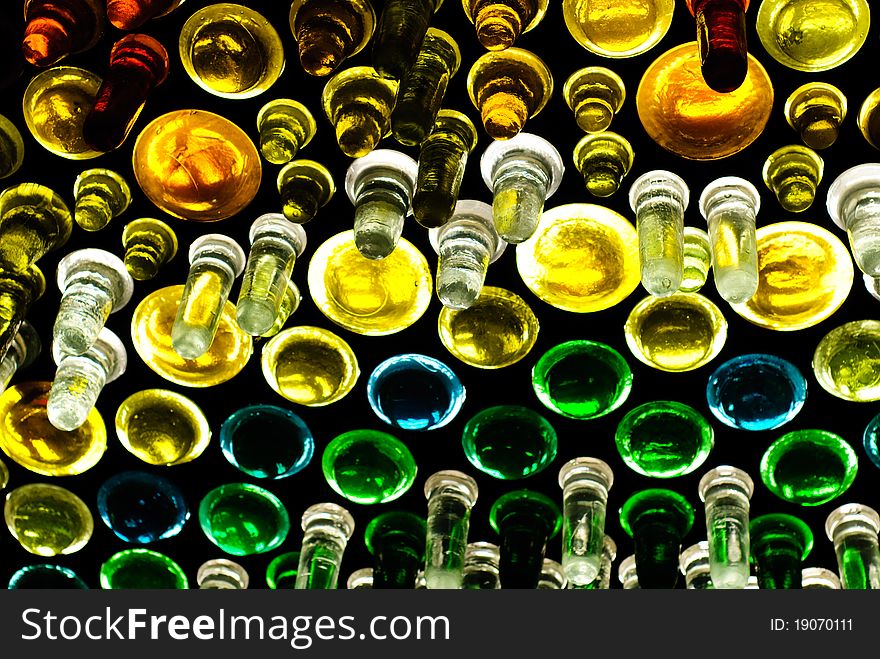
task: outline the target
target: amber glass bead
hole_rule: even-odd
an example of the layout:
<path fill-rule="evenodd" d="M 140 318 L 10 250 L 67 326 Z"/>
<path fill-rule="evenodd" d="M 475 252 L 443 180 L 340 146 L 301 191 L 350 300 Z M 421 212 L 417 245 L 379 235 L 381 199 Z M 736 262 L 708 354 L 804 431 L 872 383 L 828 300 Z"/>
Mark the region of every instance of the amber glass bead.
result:
<path fill-rule="evenodd" d="M 671 26 L 675 0 L 645 0 L 638 2 L 597 2 L 593 0 L 563 0 L 563 14 L 568 31 L 579 44 L 589 51 L 603 57 L 616 58 L 632 57 L 648 51 L 663 38 Z"/>
<path fill-rule="evenodd" d="M 746 80 L 734 92 L 722 93 L 712 90 L 702 78 L 698 46 L 694 41 L 677 46 L 663 54 L 648 67 L 643 76 L 637 92 L 636 101 L 640 120 L 650 137 L 662 147 L 681 157 L 694 160 L 714 160 L 735 154 L 749 146 L 763 132 L 772 111 L 774 95 L 773 85 L 764 67 L 750 54 Z"/>
<path fill-rule="evenodd" d="M 835 313 L 845 301 L 853 285 L 854 269 L 852 258 L 846 246 L 837 236 L 820 226 L 808 222 L 788 221 L 763 226 L 756 230 L 759 271 L 759 282 L 756 294 L 744 303 L 731 306 L 734 311 L 747 320 L 759 326 L 779 331 L 793 331 L 815 326 Z"/>
<path fill-rule="evenodd" d="M 294 0 L 290 6 L 289 20 L 290 28 L 297 43 L 300 62 L 306 73 L 317 76 L 328 75 L 338 68 L 345 59 L 358 53 L 365 47 L 374 33 L 376 16 L 370 0 Z"/>
<path fill-rule="evenodd" d="M 520 48 L 513 47 L 502 51 L 487 52 L 475 61 L 469 72 L 467 82 L 468 93 L 473 104 L 480 112 L 484 128 L 492 139 L 501 140 L 512 138 L 522 130 L 528 118 L 535 116 L 545 107 L 553 91 L 553 78 L 549 68 L 541 59 L 531 52 Z"/>
<path fill-rule="evenodd" d="M 112 25 L 121 30 L 132 30 L 139 27 L 151 19 L 161 17 L 177 9 L 186 0 L 106 0 L 106 8 L 107 16 Z"/>
<path fill-rule="evenodd" d="M 687 0 L 687 5 L 696 20 L 696 30 L 700 53 L 702 77 L 709 87 L 721 93 L 728 93 L 738 89 L 746 77 L 748 69 L 745 14 L 751 0 Z"/>
<path fill-rule="evenodd" d="M 102 0 L 25 0 L 24 11 L 26 24 L 22 48 L 25 59 L 31 64 L 41 67 L 51 66 L 69 55 L 90 49 L 97 43 L 104 31 L 106 19 Z"/>
<path fill-rule="evenodd" d="M 478 40 L 483 47 L 490 51 L 503 50 L 513 45 L 520 35 L 536 27 L 542 21 L 550 0 L 517 0 L 512 2 L 508 0 L 461 0 L 467 17 L 475 26 Z"/>
<path fill-rule="evenodd" d="M 47 476 L 67 476 L 80 474 L 94 467 L 102 457 L 107 447 L 107 435 L 105 423 L 96 408 L 92 408 L 84 424 L 72 431 L 63 431 L 56 428 L 49 422 L 47 411 L 48 394 L 52 383 L 45 381 L 20 383 L 7 389 L 0 397 L 0 416 L 3 420 L 0 426 L 0 448 L 13 460 L 30 471 Z"/>
<path fill-rule="evenodd" d="M 193 387 L 209 387 L 228 381 L 240 372 L 250 359 L 253 349 L 253 338 L 240 329 L 235 319 L 235 305 L 229 300 L 225 304 L 217 331 L 209 349 L 196 359 L 190 360 L 180 357 L 172 346 L 172 329 L 183 291 L 183 284 L 159 289 L 146 296 L 135 309 L 132 318 L 131 333 L 133 346 L 146 365 L 163 378 L 178 385 Z"/>
<path fill-rule="evenodd" d="M 25 90 L 22 103 L 25 122 L 30 132 L 39 144 L 52 153 L 65 158 L 77 160 L 94 158 L 104 153 L 88 145 L 83 136 L 83 124 L 93 107 L 97 93 L 102 84 L 102 79 L 90 71 L 78 67 L 58 66 L 43 71 L 32 79 Z"/>
<path fill-rule="evenodd" d="M 94 104 L 83 122 L 83 136 L 86 143 L 96 150 L 109 151 L 118 147 L 124 142 L 154 88 L 163 83 L 169 72 L 169 58 L 164 46 L 154 38 L 143 34 L 129 34 L 115 43 L 111 51 L 109 68 L 95 97 Z"/>
<path fill-rule="evenodd" d="M 239 213 L 251 202 L 258 192 L 262 173 L 259 152 L 248 135 L 232 122 L 218 115 L 200 110 L 182 109 L 162 115 L 145 127 L 138 137 L 133 150 L 133 169 L 135 177 L 145 195 L 159 208 L 177 218 L 196 221 L 213 221 L 225 219 Z"/>

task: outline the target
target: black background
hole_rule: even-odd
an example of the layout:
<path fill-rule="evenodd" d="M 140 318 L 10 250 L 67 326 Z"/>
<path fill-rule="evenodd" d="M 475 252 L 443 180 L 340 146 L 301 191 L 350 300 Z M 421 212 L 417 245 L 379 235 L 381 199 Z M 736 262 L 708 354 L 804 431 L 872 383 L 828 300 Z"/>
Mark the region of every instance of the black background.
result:
<path fill-rule="evenodd" d="M 630 494 L 645 487 L 670 487 L 684 494 L 697 508 L 697 518 L 684 546 L 706 537 L 697 488 L 698 479 L 713 465 L 732 464 L 748 471 L 757 483 L 751 513 L 785 512 L 802 516 L 814 532 L 816 544 L 805 564 L 836 568 L 833 548 L 824 533 L 824 519 L 835 506 L 852 500 L 880 508 L 876 471 L 861 447 L 862 431 L 879 406 L 841 401 L 822 391 L 811 372 L 811 357 L 823 335 L 845 321 L 877 317 L 875 302 L 864 289 L 859 272 L 844 307 L 818 326 L 790 334 L 756 328 L 732 312 L 716 293 L 711 278 L 702 292 L 720 305 L 730 325 L 724 351 L 711 363 L 690 373 L 668 374 L 640 364 L 626 348 L 622 327 L 629 312 L 646 293 L 641 288 L 611 310 L 581 315 L 560 311 L 538 300 L 523 284 L 516 271 L 513 247 L 490 268 L 486 284 L 509 288 L 525 298 L 538 316 L 542 328 L 533 351 L 517 365 L 494 371 L 478 370 L 459 362 L 440 345 L 436 325 L 441 305 L 435 296 L 425 316 L 405 331 L 387 337 L 363 337 L 335 326 L 315 309 L 306 286 L 308 259 L 325 239 L 352 226 L 353 211 L 341 185 L 350 160 L 340 152 L 318 100 L 327 78 L 311 78 L 302 71 L 288 23 L 289 2 L 257 1 L 246 3 L 269 18 L 283 39 L 287 60 L 284 73 L 268 92 L 248 100 L 223 100 L 202 90 L 184 74 L 176 39 L 185 20 L 209 1 L 188 0 L 178 11 L 141 28 L 167 46 L 172 61 L 169 79 L 153 93 L 126 142 L 118 150 L 89 161 L 64 160 L 47 152 L 27 133 L 19 101 L 36 68 L 28 66 L 17 82 L 0 95 L 0 112 L 16 124 L 26 139 L 25 165 L 4 185 L 32 181 L 53 187 L 73 206 L 72 185 L 80 170 L 100 166 L 116 169 L 132 183 L 134 201 L 126 213 L 97 234 L 76 227 L 68 244 L 38 262 L 50 281 L 46 295 L 32 307 L 30 317 L 47 346 L 60 297 L 53 276 L 58 259 L 76 248 L 101 247 L 122 255 L 121 232 L 126 222 L 144 216 L 164 217 L 137 188 L 131 170 L 131 149 L 140 130 L 156 116 L 180 108 L 215 111 L 238 124 L 256 141 L 256 112 L 271 98 L 290 97 L 305 102 L 317 119 L 318 134 L 300 155 L 326 164 L 338 184 L 336 196 L 306 228 L 309 244 L 294 273 L 305 299 L 287 325 L 317 325 L 339 333 L 356 350 L 362 374 L 355 389 L 343 400 L 323 408 L 296 407 L 273 392 L 260 374 L 259 345 L 245 370 L 229 382 L 207 389 L 188 389 L 166 382 L 142 363 L 131 346 L 129 324 L 136 305 L 151 291 L 186 280 L 186 250 L 196 235 L 215 231 L 229 234 L 247 249 L 248 226 L 261 213 L 281 210 L 274 182 L 278 168 L 264 162 L 262 187 L 256 199 L 240 215 L 211 225 L 170 219 L 181 246 L 178 256 L 153 281 L 137 282 L 132 302 L 107 323 L 129 347 L 129 366 L 123 377 L 107 386 L 96 404 L 108 425 L 109 449 L 96 467 L 78 476 L 47 479 L 4 459 L 10 470 L 9 490 L 29 482 L 54 481 L 81 496 L 95 515 L 95 535 L 79 553 L 48 560 L 74 569 L 92 587 L 98 587 L 99 566 L 114 553 L 129 547 L 100 522 L 95 505 L 97 489 L 104 480 L 123 469 L 143 469 L 167 476 L 183 488 L 192 516 L 179 536 L 149 545 L 180 562 L 194 587 L 197 568 L 204 560 L 224 556 L 199 529 L 197 509 L 203 495 L 221 483 L 253 481 L 278 494 L 289 510 L 292 529 L 281 548 L 266 554 L 235 558 L 250 572 L 252 587 L 265 587 L 264 569 L 276 554 L 300 549 L 300 514 L 313 503 L 332 500 L 349 508 L 358 524 L 342 564 L 340 587 L 353 570 L 373 564 L 363 542 L 363 529 L 377 513 L 396 508 L 425 513 L 424 480 L 438 469 L 460 469 L 476 477 L 481 492 L 472 517 L 470 540 L 499 541 L 488 523 L 488 510 L 498 495 L 524 486 L 562 500 L 556 481 L 559 466 L 575 456 L 596 456 L 608 462 L 615 472 L 606 530 L 619 547 L 611 586 L 617 588 L 617 563 L 634 549 L 616 519 L 618 509 Z M 780 66 L 765 53 L 753 29 L 758 3 L 748 12 L 750 50 L 769 71 L 776 90 L 771 120 L 759 140 L 739 154 L 719 161 L 695 163 L 666 152 L 647 137 L 637 117 L 634 96 L 643 72 L 663 52 L 695 37 L 695 24 L 683 1 L 676 4 L 672 28 L 655 49 L 634 58 L 615 60 L 601 58 L 580 48 L 564 27 L 561 4 L 553 0 L 542 23 L 516 43 L 544 59 L 554 74 L 555 90 L 544 112 L 529 120 L 525 129 L 549 138 L 563 154 L 567 169 L 560 189 L 545 206 L 597 201 L 633 220 L 625 194 L 634 178 L 653 168 L 671 169 L 684 177 L 693 192 L 685 223 L 704 227 L 695 202 L 704 185 L 722 175 L 739 175 L 751 180 L 760 189 L 763 203 L 758 226 L 793 218 L 815 222 L 838 233 L 823 208 L 828 184 L 847 167 L 878 158 L 859 132 L 856 121 L 859 104 L 878 84 L 875 65 L 880 49 L 875 20 L 864 48 L 842 67 L 818 74 L 801 73 Z M 827 171 L 813 208 L 795 217 L 783 211 L 761 181 L 763 159 L 778 147 L 799 141 L 782 116 L 785 99 L 792 90 L 811 79 L 839 85 L 850 101 L 850 111 L 836 145 L 822 152 Z M 612 414 L 594 421 L 568 420 L 542 407 L 530 387 L 530 369 L 541 354 L 555 344 L 580 337 L 606 342 L 626 356 L 635 376 L 629 401 Z M 809 378 L 808 404 L 794 420 L 781 429 L 759 432 L 734 431 L 713 419 L 705 402 L 705 384 L 710 373 L 727 358 L 761 350 L 792 360 Z M 604 201 L 591 198 L 571 160 L 572 150 L 582 135 L 562 97 L 562 84 L 571 73 L 586 65 L 605 65 L 623 76 L 628 99 L 610 127 L 630 140 L 636 153 L 634 166 L 621 191 Z M 618 455 L 612 438 L 619 419 L 637 404 L 669 397 L 694 406 L 713 423 L 716 444 L 706 463 L 691 475 L 669 480 L 648 479 L 629 470 Z M 402 352 L 419 352 L 441 359 L 456 371 L 467 388 L 467 399 L 457 419 L 442 429 L 422 434 L 387 428 L 370 410 L 365 393 L 367 376 L 383 359 Z M 820 428 L 842 434 L 860 454 L 860 470 L 853 486 L 837 500 L 811 509 L 776 499 L 760 482 L 758 464 L 766 447 L 785 432 L 800 428 Z M 148 466 L 124 450 L 112 430 L 117 406 L 134 391 L 156 387 L 172 389 L 190 397 L 204 408 L 215 436 L 204 454 L 191 463 L 170 468 Z M 320 467 L 321 451 L 334 436 L 356 427 L 389 430 L 408 444 L 420 466 L 415 485 L 396 502 L 368 507 L 343 500 L 325 483 Z M 543 473 L 520 481 L 498 481 L 472 468 L 461 450 L 460 435 L 466 421 L 484 407 L 512 403 L 526 405 L 545 415 L 560 435 L 558 457 Z M 254 481 L 224 461 L 218 443 L 219 424 L 237 408 L 258 402 L 290 407 L 306 421 L 316 438 L 316 453 L 309 467 L 293 477 L 276 481 Z M 479 127 L 479 116 L 467 98 L 466 77 L 471 64 L 483 52 L 459 2 L 447 0 L 432 24 L 451 33 L 462 50 L 462 68 L 450 82 L 444 106 L 466 112 Z M 24 551 L 7 531 L 0 534 L 0 583 L 22 566 L 45 561 Z M 111 27 L 95 48 L 62 61 L 104 74 L 111 44 L 123 35 Z M 492 201 L 479 175 L 478 159 L 491 141 L 480 127 L 480 141 L 469 163 L 460 197 Z M 55 372 L 48 349 L 37 362 L 12 381 L 50 380 Z M 423 251 L 433 268 L 437 262 L 424 229 L 409 219 L 403 234 Z M 369 65 L 369 47 L 342 65 Z M 418 156 L 417 149 L 403 148 L 389 136 L 380 145 Z M 548 557 L 560 559 L 559 537 L 550 542 Z M 20 21 L 19 1 L 9 20 Z M 237 282 L 230 299 L 237 300 Z"/>

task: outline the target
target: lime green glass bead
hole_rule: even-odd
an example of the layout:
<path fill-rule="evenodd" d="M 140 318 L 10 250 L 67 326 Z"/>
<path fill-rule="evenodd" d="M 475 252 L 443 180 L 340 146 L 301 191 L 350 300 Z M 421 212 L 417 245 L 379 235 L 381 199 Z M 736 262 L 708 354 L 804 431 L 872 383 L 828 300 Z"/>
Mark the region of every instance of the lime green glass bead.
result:
<path fill-rule="evenodd" d="M 462 444 L 466 456 L 473 465 L 485 473 L 500 479 L 516 479 L 528 477 L 543 470 L 555 459 L 557 451 L 557 437 L 555 429 L 544 417 L 530 409 L 514 405 L 504 405 L 485 409 L 475 415 L 466 423 L 462 436 Z"/>
<path fill-rule="evenodd" d="M 750 553 L 761 589 L 800 589 L 802 585 L 802 563 L 811 552 L 813 545 L 813 534 L 804 521 L 791 515 L 778 513 L 760 516 L 753 519 L 750 524 Z"/>
<path fill-rule="evenodd" d="M 199 507 L 199 518 L 201 527 L 207 538 L 225 552 L 237 556 L 257 554 L 274 550 L 285 541 L 290 528 L 289 516 L 284 505 L 274 494 L 258 486 L 244 483 L 230 483 L 215 488 L 206 494 Z"/>
<path fill-rule="evenodd" d="M 388 511 L 374 518 L 366 528 L 364 538 L 367 549 L 374 557 L 375 563 L 373 573 L 372 588 L 380 588 L 414 589 L 419 569 L 424 568 L 427 529 L 425 519 L 413 513 L 404 511 Z"/>
<path fill-rule="evenodd" d="M 638 406 L 625 415 L 619 424 L 615 434 L 615 441 L 619 452 L 625 463 L 638 474 L 658 478 L 669 478 L 691 473 L 705 462 L 714 444 L 714 432 L 707 420 L 695 409 L 682 403 L 671 401 L 655 401 Z"/>
<path fill-rule="evenodd" d="M 168 556 L 152 550 L 137 548 L 122 551 L 115 554 L 102 565 L 100 571 L 100 581 L 102 589 L 188 589 L 188 580 L 182 568 Z"/>
<path fill-rule="evenodd" d="M 266 583 L 270 589 L 294 589 L 297 575 L 300 558 L 300 552 L 286 552 L 274 558 L 267 567 L 266 572 Z"/>
<path fill-rule="evenodd" d="M 773 494 L 786 501 L 806 506 L 815 506 L 831 501 L 845 492 L 854 481 L 858 466 L 858 458 L 853 448 L 842 437 L 824 430 L 804 429 L 787 433 L 771 444 L 762 457 L 760 468 L 761 478 L 765 485 Z"/>
<path fill-rule="evenodd" d="M 499 572 L 501 588 L 537 588 L 541 578 L 545 552 L 548 542 L 558 534 L 562 526 L 562 514 L 557 504 L 547 496 L 538 492 L 524 489 L 506 493 L 497 499 L 490 511 L 490 525 L 501 537 Z"/>
<path fill-rule="evenodd" d="M 548 408 L 566 417 L 577 419 L 591 419 L 603 416 L 613 411 L 625 402 L 632 388 L 632 373 L 625 359 L 615 350 L 606 344 L 584 340 L 577 340 L 560 344 L 547 351 L 534 366 L 532 372 L 532 386 L 539 400 Z"/>
<path fill-rule="evenodd" d="M 375 430 L 359 429 L 341 434 L 332 440 L 323 451 L 322 467 L 325 478 L 333 490 L 350 501 L 365 504 L 385 503 L 397 499 L 411 487 L 416 477 L 417 465 L 409 449 L 399 440 L 390 434 Z"/>
<path fill-rule="evenodd" d="M 624 504 L 620 511 L 620 523 L 625 532 L 634 540 L 636 569 L 640 588 L 674 588 L 678 575 L 682 540 L 692 528 L 695 516 L 693 507 L 679 494 L 667 489 L 648 489 L 634 493 Z"/>

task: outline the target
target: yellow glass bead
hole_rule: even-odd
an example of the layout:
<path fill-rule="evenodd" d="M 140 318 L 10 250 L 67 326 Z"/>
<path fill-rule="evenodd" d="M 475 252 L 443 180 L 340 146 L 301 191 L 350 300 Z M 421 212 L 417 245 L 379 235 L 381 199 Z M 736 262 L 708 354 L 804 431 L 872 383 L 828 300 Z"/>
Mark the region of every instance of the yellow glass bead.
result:
<path fill-rule="evenodd" d="M 8 469 L 1 459 L 0 461 L 0 490 L 6 487 L 9 481 L 9 473 Z"/>
<path fill-rule="evenodd" d="M 432 297 L 432 275 L 425 256 L 408 240 L 401 238 L 393 252 L 383 259 L 373 260 L 361 255 L 354 241 L 353 231 L 346 231 L 333 236 L 317 248 L 310 261 L 308 275 L 308 287 L 313 300 L 323 314 L 333 322 L 355 333 L 366 335 L 386 335 L 401 331 L 416 322 L 428 308 Z"/>
<path fill-rule="evenodd" d="M 478 40 L 483 47 L 490 51 L 503 50 L 513 45 L 520 35 L 533 29 L 540 23 L 546 12 L 550 0 L 517 0 L 512 2 L 508 0 L 462 0 L 462 4 L 469 21 L 475 25 Z"/>
<path fill-rule="evenodd" d="M 633 355 L 643 363 L 661 371 L 678 372 L 694 370 L 710 362 L 721 352 L 727 337 L 727 321 L 718 307 L 709 299 L 698 293 L 685 293 L 679 292 L 662 298 L 653 296 L 646 297 L 634 307 L 624 326 L 626 342 Z"/>
<path fill-rule="evenodd" d="M 511 139 L 522 130 L 528 118 L 536 116 L 546 105 L 553 92 L 553 79 L 550 70 L 545 63 L 532 52 L 520 48 L 512 47 L 505 50 L 485 53 L 474 62 L 468 74 L 467 85 L 469 95 L 474 107 L 480 111 L 483 125 L 489 136 L 497 140 Z"/>
<path fill-rule="evenodd" d="M 262 173 L 262 167 L 259 152 L 247 134 L 232 122 L 218 115 L 201 110 L 182 109 L 159 116 L 144 128 L 135 142 L 132 159 L 135 179 L 148 199 L 165 212 L 177 218 L 198 221 L 218 221 L 237 214 L 249 204 L 258 192 Z"/>
<path fill-rule="evenodd" d="M 573 155 L 574 164 L 583 177 L 587 190 L 596 197 L 608 197 L 617 192 L 624 178 L 629 172 L 633 164 L 634 152 L 628 140 L 614 132 L 605 131 L 584 136 L 575 147 Z"/>
<path fill-rule="evenodd" d="M 0 194 L 0 262 L 4 267 L 17 272 L 24 271 L 47 253 L 63 246 L 70 238 L 73 223 L 71 214 L 63 198 L 52 189 L 36 183 L 21 183 L 3 190 Z"/>
<path fill-rule="evenodd" d="M 300 150 L 310 143 L 316 132 L 317 126 L 313 115 L 302 103 L 291 99 L 275 99 L 264 105 L 257 114 L 257 125 L 261 153 L 268 162 L 280 165 L 285 164 L 295 157 Z"/>
<path fill-rule="evenodd" d="M 847 114 L 847 99 L 838 88 L 826 83 L 818 82 L 810 82 L 794 90 L 786 100 L 784 111 L 788 124 L 798 133 L 805 144 L 814 149 L 823 149 L 832 145 L 837 139 L 840 126 Z"/>
<path fill-rule="evenodd" d="M 844 303 L 852 287 L 854 278 L 854 265 L 847 246 L 831 232 L 815 224 L 797 221 L 787 221 L 759 227 L 756 232 L 759 269 L 758 291 L 747 302 L 730 306 L 738 315 L 759 326 L 779 331 L 799 330 L 814 326 L 829 317 Z"/>
<path fill-rule="evenodd" d="M 619 76 L 608 68 L 594 66 L 580 69 L 569 76 L 563 87 L 563 96 L 568 106 L 574 113 L 577 125 L 586 133 L 597 133 L 608 129 L 614 116 L 621 108 L 626 97 L 625 84 Z"/>
<path fill-rule="evenodd" d="M 870 145 L 876 148 L 880 149 L 880 87 L 871 92 L 866 98 L 861 106 L 858 118 L 858 122 L 861 133 Z"/>
<path fill-rule="evenodd" d="M 131 192 L 128 184 L 122 176 L 113 170 L 99 168 L 82 171 L 75 181 L 73 190 L 75 202 L 74 215 L 75 222 L 86 231 L 96 231 L 105 227 L 111 220 L 124 212 L 131 203 Z"/>
<path fill-rule="evenodd" d="M 36 555 L 49 557 L 74 553 L 82 549 L 88 542 L 94 530 L 94 521 L 87 505 L 74 493 L 62 487 L 50 484 L 30 483 L 8 493 L 4 507 L 4 518 L 10 532 L 26 551 Z"/>
<path fill-rule="evenodd" d="M 23 95 L 23 108 L 24 118 L 29 131 L 39 144 L 52 153 L 65 158 L 77 160 L 99 157 L 103 152 L 92 149 L 83 139 L 83 123 L 91 111 L 98 91 L 103 80 L 92 72 L 76 67 L 61 66 L 48 69 L 35 76 L 28 85 Z"/>
<path fill-rule="evenodd" d="M 235 319 L 236 313 L 235 305 L 227 300 L 222 313 L 218 329 L 209 349 L 196 359 L 190 360 L 179 357 L 172 345 L 172 329 L 183 291 L 184 285 L 176 285 L 159 289 L 146 296 L 134 311 L 132 319 L 131 334 L 134 348 L 146 365 L 163 378 L 173 383 L 190 387 L 209 387 L 228 381 L 242 370 L 252 355 L 253 339 L 239 327 Z"/>
<path fill-rule="evenodd" d="M 116 434 L 121 443 L 132 455 L 149 464 L 167 466 L 177 465 L 192 461 L 201 455 L 209 445 L 211 437 L 210 426 L 202 410 L 190 399 L 173 391 L 161 389 L 148 389 L 136 392 L 124 400 L 118 408 L 115 419 Z"/>
<path fill-rule="evenodd" d="M 581 313 L 600 311 L 618 304 L 635 290 L 640 281 L 638 239 L 635 227 L 625 218 L 612 210 L 598 205 L 577 203 L 559 206 L 544 212 L 532 237 L 516 246 L 516 258 L 518 271 L 526 286 L 543 301 L 563 310 Z"/>
<path fill-rule="evenodd" d="M 273 337 L 282 330 L 292 314 L 298 309 L 302 298 L 300 291 L 296 284 L 291 279 L 289 279 L 282 298 L 280 307 L 274 323 L 272 327 L 260 336 L 267 338 Z"/>
<path fill-rule="evenodd" d="M 638 115 L 649 136 L 664 149 L 685 158 L 695 160 L 714 160 L 732 155 L 746 148 L 763 132 L 772 111 L 774 95 L 773 85 L 764 67 L 750 53 L 747 77 L 739 88 L 729 93 L 719 93 L 709 88 L 702 77 L 699 50 L 697 42 L 689 42 L 675 47 L 662 55 L 650 65 L 643 75 L 636 96 Z"/>
<path fill-rule="evenodd" d="M 36 265 L 32 265 L 24 271 L 20 273 L 0 267 L 0 358 L 5 357 L 8 350 L 19 330 L 31 304 L 42 296 L 46 289 L 46 280 L 41 270 Z"/>
<path fill-rule="evenodd" d="M 860 320 L 846 323 L 830 331 L 819 343 L 814 353 L 812 364 L 813 371 L 819 383 L 825 391 L 841 399 L 857 402 L 870 402 L 880 400 L 880 322 L 873 320 Z"/>
<path fill-rule="evenodd" d="M 468 365 L 485 369 L 498 369 L 517 363 L 528 354 L 536 342 L 539 330 L 539 322 L 533 311 L 521 297 L 503 288 L 484 286 L 477 301 L 468 309 L 456 310 L 443 306 L 438 318 L 438 330 L 441 342 L 452 355 Z"/>
<path fill-rule="evenodd" d="M 251 98 L 268 90 L 279 79 L 284 67 L 284 52 L 280 37 L 270 22 L 261 14 L 245 6 L 229 3 L 219 3 L 206 6 L 191 15 L 181 30 L 178 42 L 180 58 L 186 72 L 197 85 L 211 94 L 224 98 L 242 99 Z"/>
<path fill-rule="evenodd" d="M 652 48 L 665 36 L 671 25 L 675 0 L 645 0 L 638 2 L 597 2 L 593 0 L 563 0 L 563 14 L 567 29 L 575 40 L 588 51 L 604 57 L 619 58 L 636 56 Z"/>
<path fill-rule="evenodd" d="M 684 229 L 684 240 L 683 249 L 684 257 L 682 282 L 679 290 L 683 292 L 697 292 L 705 285 L 711 265 L 711 250 L 708 233 L 704 230 L 687 225 Z"/>
<path fill-rule="evenodd" d="M 853 57 L 866 41 L 870 26 L 870 9 L 867 0 L 824 0 L 818 3 L 813 0 L 765 0 L 761 3 L 756 20 L 758 37 L 768 54 L 781 64 L 798 71 L 815 72 L 825 71 L 841 65 Z"/>
<path fill-rule="evenodd" d="M 358 66 L 349 68 L 333 76 L 327 83 L 322 93 L 322 107 L 327 118 L 334 127 L 338 145 L 344 154 L 353 158 L 362 157 L 374 149 L 382 138 L 391 133 L 391 113 L 394 107 L 399 83 L 394 80 L 383 78 L 372 67 Z"/>
<path fill-rule="evenodd" d="M 178 249 L 178 243 L 176 235 L 172 228 L 160 220 L 151 218 L 140 218 L 127 224 L 124 228 L 122 236 L 122 243 L 125 250 L 124 261 L 127 270 L 134 279 L 141 281 L 152 279 L 163 265 L 173 259 Z"/>
<path fill-rule="evenodd" d="M 46 409 L 51 382 L 45 381 L 19 383 L 7 389 L 0 397 L 0 448 L 15 462 L 33 472 L 48 476 L 66 476 L 80 474 L 95 466 L 103 455 L 107 447 L 107 436 L 105 423 L 95 407 L 90 412 L 85 423 L 74 431 L 63 431 L 54 427 L 49 421 Z"/>
<path fill-rule="evenodd" d="M 277 189 L 281 198 L 283 214 L 290 221 L 299 224 L 304 224 L 312 220 L 321 208 L 331 200 L 335 193 L 335 185 L 331 172 L 323 165 L 313 160 L 299 159 L 286 164 L 279 172 L 276 181 Z"/>
<path fill-rule="evenodd" d="M 23 162 L 25 150 L 22 137 L 16 126 L 5 117 L 0 114 L 0 179 L 6 178 L 12 175 L 18 170 Z"/>
<path fill-rule="evenodd" d="M 263 375 L 273 390 L 286 399 L 299 404 L 316 407 L 328 405 L 342 398 L 352 390 L 360 374 L 356 356 L 348 344 L 336 334 L 322 328 L 307 326 L 298 326 L 281 331 L 264 346 L 261 360 Z"/>
<path fill-rule="evenodd" d="M 824 171 L 824 161 L 817 153 L 808 147 L 797 145 L 789 145 L 776 150 L 766 159 L 763 170 L 763 179 L 768 188 L 773 192 L 783 209 L 790 212 L 801 212 L 807 210 L 814 202 L 817 188 L 822 179 Z"/>

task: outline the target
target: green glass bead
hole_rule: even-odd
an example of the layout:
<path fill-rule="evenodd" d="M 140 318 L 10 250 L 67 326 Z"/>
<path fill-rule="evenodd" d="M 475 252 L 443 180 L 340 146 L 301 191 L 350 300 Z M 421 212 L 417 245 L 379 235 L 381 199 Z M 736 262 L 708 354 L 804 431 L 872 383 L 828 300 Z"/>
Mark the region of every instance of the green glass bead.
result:
<path fill-rule="evenodd" d="M 282 502 L 272 493 L 258 486 L 244 483 L 231 483 L 217 487 L 206 494 L 199 507 L 199 518 L 202 529 L 208 539 L 226 553 L 238 556 L 256 554 L 270 551 L 278 547 L 286 538 L 290 528 L 289 516 Z"/>
<path fill-rule="evenodd" d="M 493 505 L 490 511 L 490 526 L 501 536 L 499 574 L 502 588 L 537 588 L 541 578 L 544 557 L 547 543 L 559 533 L 562 525 L 562 514 L 557 504 L 547 496 L 538 492 L 524 489 L 503 494 Z"/>
<path fill-rule="evenodd" d="M 368 550 L 375 558 L 372 587 L 377 589 L 382 588 L 392 588 L 413 589 L 420 569 L 424 567 L 426 542 L 426 520 L 413 513 L 401 511 L 389 511 L 378 516 L 371 521 L 365 530 L 365 543 Z"/>
<path fill-rule="evenodd" d="M 323 451 L 322 467 L 325 478 L 333 490 L 350 501 L 365 504 L 386 503 L 403 495 L 413 484 L 417 471 L 417 465 L 410 451 L 401 441 L 389 434 L 374 430 L 360 429 L 343 433 L 332 440 Z"/>
<path fill-rule="evenodd" d="M 813 548 L 813 535 L 806 523 L 796 517 L 785 514 L 771 514 L 753 518 L 750 523 L 750 551 L 751 561 L 755 566 L 760 589 L 800 589 L 802 585 L 802 564 Z"/>
<path fill-rule="evenodd" d="M 528 477 L 543 470 L 555 459 L 557 451 L 557 435 L 552 425 L 542 416 L 530 409 L 514 405 L 504 405 L 484 409 L 471 418 L 466 424 L 462 434 L 462 444 L 466 457 L 476 468 L 498 479 L 516 479 Z"/>
<path fill-rule="evenodd" d="M 189 588 L 187 578 L 181 567 L 169 557 L 156 551 L 140 548 L 121 551 L 115 554 L 102 565 L 100 571 L 100 581 L 102 589 L 185 589 Z"/>
<path fill-rule="evenodd" d="M 603 416 L 613 411 L 625 402 L 632 388 L 632 373 L 626 361 L 617 351 L 603 343 L 584 340 L 576 340 L 560 344 L 545 352 L 532 369 L 532 386 L 539 400 L 548 408 L 566 417 L 577 419 L 591 419 Z"/>
<path fill-rule="evenodd" d="M 653 588 L 674 588 L 678 575 L 682 540 L 692 527 L 695 515 L 693 507 L 679 494 L 667 489 L 648 489 L 634 493 L 624 504 L 620 511 L 620 523 L 625 532 L 635 541 L 635 558 L 639 587 L 644 589 Z"/>
<path fill-rule="evenodd" d="M 266 572 L 266 583 L 270 589 L 294 589 L 297 575 L 300 558 L 300 552 L 286 552 L 274 558 L 267 567 Z"/>
<path fill-rule="evenodd" d="M 781 499 L 806 506 L 820 505 L 836 498 L 848 489 L 855 479 L 858 466 L 858 458 L 853 448 L 841 437 L 825 430 L 805 429 L 787 433 L 771 444 L 762 457 L 760 468 L 761 478 L 767 488 Z"/>
<path fill-rule="evenodd" d="M 638 406 L 625 415 L 619 424 L 615 434 L 615 439 L 618 450 L 625 463 L 637 473 L 650 477 L 669 478 L 691 473 L 705 462 L 714 444 L 714 432 L 707 420 L 695 409 L 682 403 L 671 401 L 655 401 Z"/>

